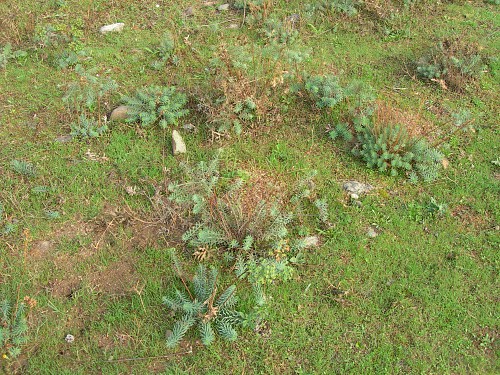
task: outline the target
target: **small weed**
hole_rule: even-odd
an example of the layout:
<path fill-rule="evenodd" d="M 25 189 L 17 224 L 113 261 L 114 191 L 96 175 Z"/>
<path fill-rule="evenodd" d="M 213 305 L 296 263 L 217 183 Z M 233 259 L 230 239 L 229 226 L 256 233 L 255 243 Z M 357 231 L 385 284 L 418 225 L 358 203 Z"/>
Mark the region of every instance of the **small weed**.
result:
<path fill-rule="evenodd" d="M 105 119 L 101 123 L 93 118 L 89 118 L 83 113 L 79 116 L 77 121 L 70 124 L 71 132 L 71 136 L 82 138 L 82 139 L 95 138 L 100 136 L 107 131 L 108 127 Z"/>
<path fill-rule="evenodd" d="M 0 69 L 5 69 L 9 60 L 17 59 L 22 58 L 27 56 L 26 52 L 22 50 L 13 51 L 12 49 L 12 45 L 9 43 L 4 46 L 5 47 L 0 47 Z"/>
<path fill-rule="evenodd" d="M 65 69 L 69 68 L 74 67 L 78 64 L 81 56 L 85 56 L 84 51 L 76 52 L 66 49 L 61 52 L 55 55 L 53 61 L 54 66 L 60 69 Z"/>
<path fill-rule="evenodd" d="M 176 66 L 179 62 L 179 58 L 175 53 L 175 41 L 173 36 L 171 32 L 166 32 L 163 36 L 160 42 L 157 46 L 152 49 L 147 50 L 151 52 L 159 59 L 154 61 L 151 65 L 152 69 L 157 70 L 161 70 L 169 61 Z"/>
<path fill-rule="evenodd" d="M 392 176 L 397 176 L 401 170 L 408 173 L 411 182 L 416 183 L 421 179 L 425 182 L 429 182 L 434 180 L 438 177 L 443 155 L 436 149 L 431 146 L 424 138 L 415 139 L 411 139 L 403 125 L 390 123 L 384 124 L 370 122 L 364 126 L 358 126 L 356 130 L 357 139 L 360 148 L 353 149 L 355 155 L 359 155 L 366 163 L 369 168 L 375 168 L 384 173 L 388 173 Z"/>
<path fill-rule="evenodd" d="M 230 130 L 241 133 L 245 125 L 249 126 L 257 120 L 265 119 L 266 116 L 276 110 L 272 103 L 278 88 L 293 80 L 298 74 L 300 65 L 309 58 L 307 52 L 297 49 L 290 49 L 294 41 L 289 37 L 285 43 L 279 43 L 274 37 L 273 30 L 266 30 L 270 37 L 264 46 L 257 45 L 237 46 L 230 48 L 221 45 L 217 54 L 210 62 L 210 67 L 212 75 L 212 87 L 220 88 L 209 96 L 201 95 L 199 107 L 207 116 L 209 121 L 217 127 L 217 133 L 225 134 Z"/>
<path fill-rule="evenodd" d="M 79 64 L 75 66 L 75 71 L 79 76 L 79 80 L 75 82 L 70 83 L 66 92 L 62 99 L 64 103 L 70 111 L 77 112 L 84 112 L 91 113 L 96 112 L 100 116 L 103 112 L 101 107 L 104 99 L 114 90 L 118 88 L 118 86 L 114 80 L 102 78 L 97 74 L 95 69 L 87 70 L 81 65 Z"/>
<path fill-rule="evenodd" d="M 326 76 L 311 76 L 305 78 L 304 89 L 312 98 L 318 108 L 327 108 L 331 109 L 338 105 L 345 97 L 344 89 L 341 85 L 338 77 L 330 75 Z"/>
<path fill-rule="evenodd" d="M 12 160 L 10 165 L 13 171 L 23 176 L 28 177 L 35 177 L 37 173 L 36 167 L 31 163 L 20 160 Z"/>
<path fill-rule="evenodd" d="M 363 2 L 356 0 L 320 0 L 308 5 L 307 10 L 308 13 L 312 14 L 316 12 L 329 14 L 333 14 L 338 13 L 346 15 L 350 17 L 354 16 L 358 14 L 358 6 Z"/>
<path fill-rule="evenodd" d="M 409 216 L 414 222 L 424 223 L 426 220 L 444 216 L 447 211 L 447 205 L 443 203 L 438 203 L 433 196 L 429 201 L 425 203 L 412 202 L 407 205 L 407 208 Z"/>
<path fill-rule="evenodd" d="M 303 207 L 313 196 L 313 173 L 298 183 L 292 197 L 277 199 L 274 203 L 266 199 L 257 200 L 254 194 L 259 187 L 252 187 L 240 179 L 226 181 L 220 177 L 217 158 L 209 163 L 202 162 L 194 169 L 187 167 L 185 174 L 190 177 L 184 182 L 169 184 L 170 200 L 183 205 L 189 209 L 194 219 L 187 231 L 183 234 L 182 239 L 200 255 L 218 250 L 223 252 L 228 261 L 236 261 L 237 277 L 247 277 L 252 284 L 268 284 L 276 279 L 287 281 L 293 274 L 293 265 L 302 262 L 302 251 L 311 246 L 309 238 L 295 235 L 295 228 L 303 213 Z M 328 204 L 323 200 L 317 199 L 309 205 L 318 209 L 320 223 L 328 223 Z"/>

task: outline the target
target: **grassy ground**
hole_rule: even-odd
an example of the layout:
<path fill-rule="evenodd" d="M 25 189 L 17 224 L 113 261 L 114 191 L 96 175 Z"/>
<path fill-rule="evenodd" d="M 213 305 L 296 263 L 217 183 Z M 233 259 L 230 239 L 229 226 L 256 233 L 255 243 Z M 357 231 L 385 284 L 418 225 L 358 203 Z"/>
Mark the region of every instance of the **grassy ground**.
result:
<path fill-rule="evenodd" d="M 28 2 L 9 0 L 0 3 L 0 47 L 10 42 L 15 50 L 26 50 L 27 56 L 9 60 L 0 74 L 0 201 L 5 208 L 0 224 L 15 223 L 16 230 L 0 237 L 0 299 L 21 300 L 28 295 L 37 302 L 28 315 L 28 340 L 17 360 L 1 359 L 4 371 L 39 374 L 150 373 L 325 373 L 499 373 L 498 290 L 500 204 L 499 165 L 491 163 L 500 156 L 498 119 L 499 86 L 498 55 L 499 6 L 480 2 L 419 2 L 412 8 L 384 9 L 375 1 L 353 18 L 338 14 L 307 17 L 305 1 L 275 1 L 265 9 L 266 16 L 281 19 L 298 13 L 299 46 L 312 55 L 302 68 L 308 72 L 338 74 L 343 83 L 358 79 L 373 86 L 378 98 L 439 127 L 448 122 L 452 111 L 467 108 L 474 117 L 473 130 L 456 133 L 441 146 L 450 164 L 435 182 L 415 185 L 369 170 L 342 145 L 325 137 L 325 127 L 334 120 L 305 99 L 288 94 L 283 86 L 272 89 L 272 111 L 240 135 L 212 141 L 214 135 L 198 105 L 214 85 L 208 62 L 222 46 L 264 44 L 258 24 L 239 27 L 247 15 L 234 9 L 217 13 L 216 6 L 186 1 L 46 1 L 34 7 Z M 223 148 L 223 169 L 229 173 L 239 169 L 266 176 L 287 188 L 310 170 L 318 170 L 317 195 L 328 200 L 331 228 L 314 225 L 310 232 L 321 237 L 321 247 L 308 251 L 292 280 L 271 285 L 265 326 L 258 331 L 243 330 L 234 344 L 219 340 L 207 349 L 190 333 L 177 349 L 167 349 L 164 337 L 175 321 L 161 300 L 178 284 L 165 249 L 176 245 L 189 267 L 197 264 L 180 240 L 181 230 L 172 223 L 158 223 L 158 214 L 149 198 L 156 188 L 180 178 L 179 162 L 209 159 L 217 148 Z M 101 115 L 120 104 L 120 97 L 150 84 L 175 85 L 188 95 L 191 114 L 180 122 L 196 125 L 197 133 L 183 132 L 188 151 L 187 156 L 171 156 L 170 132 L 123 123 L 112 124 L 103 136 L 87 141 L 55 142 L 56 137 L 67 134 L 76 115 L 65 108 L 62 98 L 68 84 L 79 79 L 74 70 L 54 67 L 56 53 L 71 49 L 84 52 L 83 65 L 117 81 L 119 88 L 101 102 Z M 460 93 L 417 80 L 410 63 L 440 38 L 457 36 L 482 45 L 484 54 L 491 57 L 488 72 Z M 149 52 L 167 29 L 175 35 L 179 65 L 169 64 L 158 72 L 149 68 L 155 57 Z M 352 205 L 340 186 L 351 179 L 370 183 L 378 188 L 361 199 L 362 207 Z M 36 39 L 49 24 L 71 39 L 46 46 Z M 9 165 L 13 159 L 31 162 L 38 168 L 35 178 L 15 174 Z M 99 26 L 115 22 L 125 22 L 123 33 L 99 35 Z M 443 215 L 429 215 L 427 209 L 432 199 L 446 207 Z M 241 283 L 242 306 L 250 305 L 249 286 Z M 248 48 L 258 66 L 266 61 L 258 48 Z M 373 240 L 365 234 L 371 225 L 380 233 Z M 129 195 L 124 187 L 135 187 L 146 194 Z M 31 190 L 39 185 L 51 188 L 40 195 Z M 46 211 L 57 211 L 60 217 L 48 219 Z M 63 340 L 68 333 L 76 338 L 71 345 Z M 258 83 L 267 80 L 257 69 Z M 190 5 L 195 15 L 183 14 Z M 208 263 L 222 264 L 215 256 Z"/>

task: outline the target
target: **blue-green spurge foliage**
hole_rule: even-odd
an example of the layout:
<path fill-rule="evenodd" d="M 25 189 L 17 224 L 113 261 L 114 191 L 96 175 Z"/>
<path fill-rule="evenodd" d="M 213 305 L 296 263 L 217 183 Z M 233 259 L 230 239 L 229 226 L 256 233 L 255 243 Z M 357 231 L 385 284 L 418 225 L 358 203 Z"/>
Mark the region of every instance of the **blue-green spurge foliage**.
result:
<path fill-rule="evenodd" d="M 184 108 L 187 101 L 186 95 L 177 91 L 175 87 L 150 86 L 136 91 L 135 96 L 128 96 L 124 97 L 124 101 L 128 108 L 127 114 L 128 114 L 127 122 L 138 122 L 145 127 L 153 125 L 158 125 L 164 129 L 171 125 L 176 125 L 181 117 L 187 115 L 189 111 Z"/>
<path fill-rule="evenodd" d="M 216 333 L 225 340 L 230 341 L 236 340 L 238 335 L 235 327 L 243 321 L 243 315 L 235 310 L 237 303 L 236 286 L 232 285 L 226 288 L 223 292 L 218 294 L 218 272 L 215 268 L 207 269 L 204 265 L 200 264 L 192 280 L 190 289 L 184 279 L 185 290 L 175 289 L 174 294 L 163 298 L 163 303 L 177 314 L 178 318 L 172 329 L 171 333 L 167 339 L 167 346 L 176 347 L 190 328 L 196 326 L 200 335 L 202 343 L 208 346 L 215 340 Z M 174 270 L 182 278 L 183 273 L 174 249 L 170 249 L 170 254 L 172 258 Z"/>
<path fill-rule="evenodd" d="M 7 300 L 0 301 L 0 346 L 1 354 L 4 359 L 15 358 L 21 354 L 21 346 L 27 342 L 27 338 L 26 334 L 28 327 L 25 312 L 25 306 L 22 302 L 14 306 Z"/>

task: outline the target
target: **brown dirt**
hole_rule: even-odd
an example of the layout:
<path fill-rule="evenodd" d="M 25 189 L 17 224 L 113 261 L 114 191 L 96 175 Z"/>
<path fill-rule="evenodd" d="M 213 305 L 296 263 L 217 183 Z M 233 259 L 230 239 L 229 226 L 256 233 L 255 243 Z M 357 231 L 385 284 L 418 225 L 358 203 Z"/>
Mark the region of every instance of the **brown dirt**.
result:
<path fill-rule="evenodd" d="M 250 165 L 247 171 L 251 176 L 245 185 L 241 196 L 242 200 L 242 206 L 246 212 L 252 211 L 260 201 L 269 201 L 271 196 L 281 202 L 283 201 L 283 193 L 288 191 L 285 183 L 274 173 L 258 169 Z"/>
<path fill-rule="evenodd" d="M 57 278 L 51 281 L 46 288 L 53 296 L 58 297 L 72 298 L 73 294 L 79 289 L 81 288 L 81 283 L 82 279 L 78 276 L 73 274 L 68 274 L 62 279 Z"/>
<path fill-rule="evenodd" d="M 496 359 L 496 354 L 500 348 L 499 342 L 500 334 L 498 327 L 489 327 L 485 326 L 478 329 L 476 333 L 473 334 L 473 341 L 475 348 L 481 350 L 489 356 Z"/>
<path fill-rule="evenodd" d="M 380 128 L 380 130 L 387 126 L 393 126 L 398 125 L 403 126 L 406 131 L 411 138 L 420 137 L 426 137 L 435 130 L 435 126 L 430 122 L 424 119 L 423 117 L 416 113 L 410 113 L 397 108 L 388 103 L 379 101 L 378 100 L 376 109 L 373 117 L 374 127 L 375 129 Z"/>
<path fill-rule="evenodd" d="M 111 264 L 106 268 L 102 270 L 96 271 L 87 276 L 87 278 L 92 288 L 109 295 L 122 295 L 133 291 L 134 287 L 139 280 L 132 263 L 127 260 L 123 260 Z"/>
<path fill-rule="evenodd" d="M 108 205 L 97 218 L 87 222 L 79 220 L 72 223 L 66 223 L 48 236 L 49 240 L 37 240 L 30 245 L 29 256 L 32 267 L 37 267 L 42 259 L 52 262 L 58 275 L 64 275 L 52 279 L 45 287 L 53 296 L 65 298 L 72 298 L 74 292 L 86 285 L 99 292 L 111 295 L 123 295 L 132 292 L 139 278 L 134 269 L 133 250 L 156 244 L 161 238 L 160 232 L 161 225 L 157 223 L 151 223 L 132 217 L 133 213 L 128 213 Z M 82 274 L 76 266 L 97 256 L 101 251 L 112 251 L 120 247 L 120 259 L 103 268 L 94 267 L 87 274 Z M 90 238 L 92 241 L 83 241 L 77 253 L 73 254 L 58 251 L 58 245 L 69 240 L 75 239 L 79 237 Z M 123 235 L 123 229 L 132 234 Z"/>
<path fill-rule="evenodd" d="M 467 205 L 459 205 L 452 210 L 451 215 L 461 221 L 464 226 L 468 227 L 472 227 L 477 230 L 485 229 L 490 226 L 490 218 L 488 214 L 484 215 L 480 214 L 471 207 Z"/>

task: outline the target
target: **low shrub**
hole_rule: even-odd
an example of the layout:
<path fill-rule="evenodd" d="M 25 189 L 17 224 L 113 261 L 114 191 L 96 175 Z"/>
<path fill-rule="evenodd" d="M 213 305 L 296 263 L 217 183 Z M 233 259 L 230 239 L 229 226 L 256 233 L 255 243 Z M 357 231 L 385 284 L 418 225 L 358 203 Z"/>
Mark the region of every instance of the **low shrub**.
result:
<path fill-rule="evenodd" d="M 461 37 L 453 39 L 446 39 L 440 42 L 416 62 L 416 71 L 418 76 L 423 79 L 438 83 L 444 89 L 451 89 L 457 91 L 463 91 L 468 83 L 478 78 L 485 71 L 486 63 L 484 58 L 481 54 L 481 48 L 476 44 L 467 42 Z"/>
<path fill-rule="evenodd" d="M 352 152 L 361 158 L 369 168 L 376 169 L 381 172 L 396 176 L 402 173 L 407 175 L 411 182 L 415 183 L 421 180 L 427 182 L 435 180 L 438 176 L 443 156 L 425 137 L 427 129 L 420 129 L 418 120 L 409 115 L 395 109 L 387 104 L 379 102 L 371 109 L 354 113 L 355 117 L 349 122 L 338 122 L 328 133 L 330 138 L 334 140 L 340 139 L 349 143 L 353 146 Z"/>
<path fill-rule="evenodd" d="M 251 187 L 244 178 L 223 178 L 219 171 L 219 161 L 217 157 L 209 162 L 200 162 L 195 168 L 185 164 L 186 181 L 171 183 L 168 188 L 170 192 L 169 199 L 185 208 L 191 216 L 190 228 L 183 234 L 182 239 L 197 252 L 209 249 L 215 249 L 227 254 L 226 259 L 249 262 L 244 270 L 254 269 L 261 273 L 262 264 L 268 270 L 275 269 L 280 277 L 284 275 L 279 269 L 283 270 L 297 262 L 302 251 L 310 245 L 304 236 L 297 236 L 295 232 L 297 221 L 305 215 L 305 208 L 318 211 L 320 220 L 328 221 L 328 207 L 325 201 L 314 198 L 312 178 L 314 174 L 308 176 L 298 183 L 291 197 L 281 196 L 270 202 L 263 190 L 264 186 Z M 265 197 L 259 199 L 257 193 Z"/>
<path fill-rule="evenodd" d="M 436 149 L 430 146 L 426 140 L 422 138 L 418 139 L 413 139 L 409 137 L 403 125 L 397 124 L 386 124 L 381 127 L 370 124 L 357 129 L 357 136 L 358 148 L 354 148 L 354 153 L 360 156 L 366 163 L 367 167 L 376 169 L 383 173 L 388 173 L 392 176 L 396 176 L 402 172 L 407 173 L 411 182 L 416 183 L 421 179 L 425 182 L 429 182 L 434 180 L 438 177 L 443 155 Z"/>

